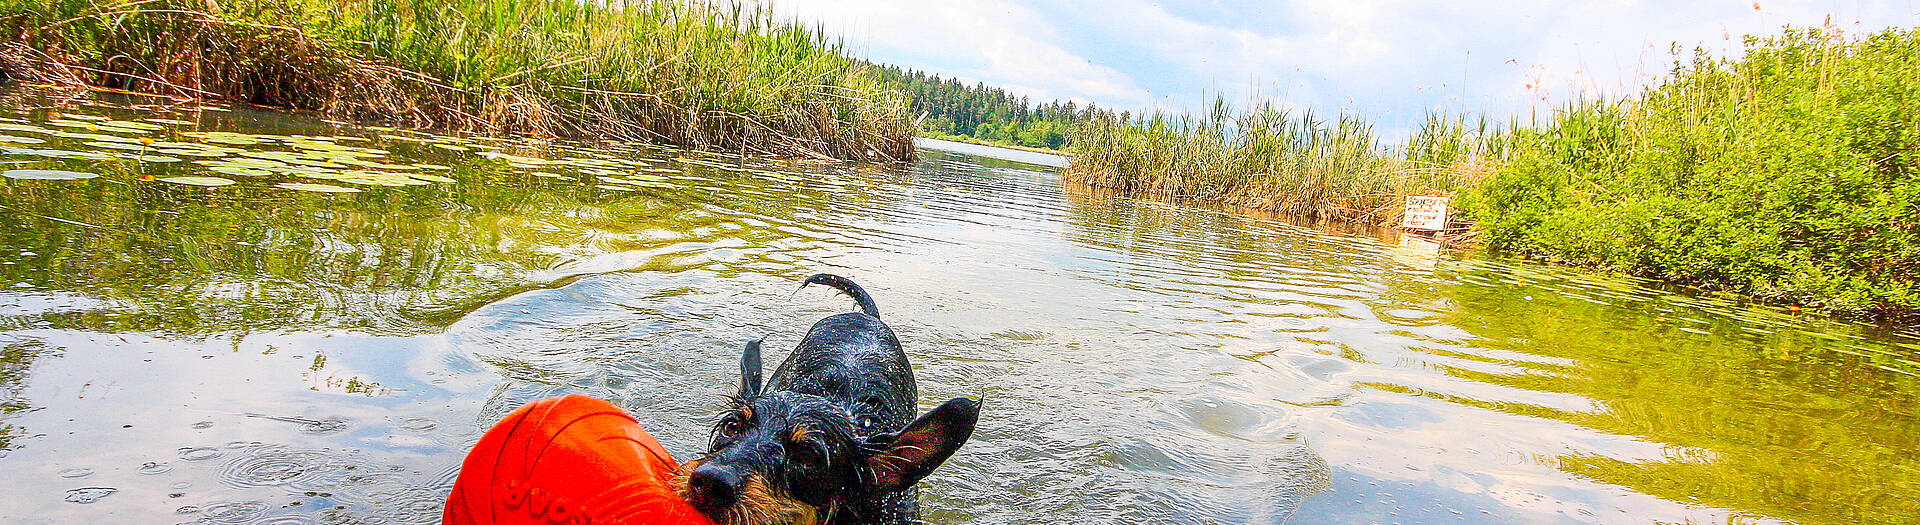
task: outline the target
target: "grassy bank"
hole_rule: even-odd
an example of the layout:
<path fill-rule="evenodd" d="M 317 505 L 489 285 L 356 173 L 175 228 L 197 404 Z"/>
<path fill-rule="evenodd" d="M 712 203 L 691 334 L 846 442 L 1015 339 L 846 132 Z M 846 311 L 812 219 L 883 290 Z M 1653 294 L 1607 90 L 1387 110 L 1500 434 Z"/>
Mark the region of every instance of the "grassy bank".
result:
<path fill-rule="evenodd" d="M 1131 122 L 1105 117 L 1079 127 L 1071 134 L 1068 180 L 1140 194 L 1203 199 L 1303 214 L 1391 223 L 1405 195 L 1455 195 L 1457 208 L 1488 248 L 1823 309 L 1846 316 L 1904 320 L 1920 316 L 1920 220 L 1920 59 L 1920 37 L 1913 29 L 1892 29 L 1856 39 L 1804 28 L 1768 38 L 1750 38 L 1741 56 L 1723 59 L 1702 52 L 1676 62 L 1665 79 L 1630 98 L 1572 102 L 1533 122 L 1490 123 L 1484 119 L 1432 117 L 1403 144 L 1383 147 L 1366 121 L 1345 115 L 1324 121 L 1260 104 L 1238 112 L 1218 103 L 1207 115 L 1156 113 Z"/>
<path fill-rule="evenodd" d="M 840 43 L 818 30 L 782 20 L 763 8 L 665 0 L 617 2 L 454 0 L 117 0 L 0 0 L 0 73 L 31 82 L 92 86 L 306 109 L 344 118 L 398 120 L 405 124 L 565 137 L 645 140 L 736 152 L 869 160 L 898 160 L 912 157 L 912 123 L 900 97 L 881 88 L 877 74 L 846 56 Z"/>
<path fill-rule="evenodd" d="M 1677 63 L 1662 83 L 1628 100 L 1579 102 L 1557 111 L 1548 125 L 1516 133 L 1513 157 L 1462 202 L 1490 247 L 1825 309 L 1856 316 L 1913 318 L 1920 310 L 1920 230 L 1920 78 L 1920 33 L 1906 28 L 1854 39 L 1808 29 L 1750 41 L 1742 57 L 1728 60 L 1701 54 Z"/>
<path fill-rule="evenodd" d="M 1063 155 L 1067 154 L 1062 150 L 1051 149 L 1040 147 L 1027 146 L 1015 143 L 991 140 L 985 140 L 970 136 L 945 134 L 937 131 L 923 130 L 918 135 L 928 138 L 979 145 L 1055 155 Z"/>

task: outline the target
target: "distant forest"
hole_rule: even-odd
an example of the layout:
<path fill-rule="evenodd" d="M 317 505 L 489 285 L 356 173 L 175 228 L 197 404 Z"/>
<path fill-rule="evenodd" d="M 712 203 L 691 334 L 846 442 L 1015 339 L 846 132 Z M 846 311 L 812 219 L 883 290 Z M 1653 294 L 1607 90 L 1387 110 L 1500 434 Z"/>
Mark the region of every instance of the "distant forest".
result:
<path fill-rule="evenodd" d="M 1065 144 L 1067 131 L 1076 123 L 1092 119 L 1103 110 L 1092 103 L 1082 107 L 1071 101 L 1051 101 L 1035 106 L 1025 97 L 1016 97 L 1002 89 L 979 83 L 968 85 L 958 80 L 882 64 L 872 64 L 887 85 L 909 96 L 911 113 L 921 118 L 920 128 L 934 136 L 964 137 L 986 142 L 1010 144 L 1039 148 L 1060 149 Z"/>

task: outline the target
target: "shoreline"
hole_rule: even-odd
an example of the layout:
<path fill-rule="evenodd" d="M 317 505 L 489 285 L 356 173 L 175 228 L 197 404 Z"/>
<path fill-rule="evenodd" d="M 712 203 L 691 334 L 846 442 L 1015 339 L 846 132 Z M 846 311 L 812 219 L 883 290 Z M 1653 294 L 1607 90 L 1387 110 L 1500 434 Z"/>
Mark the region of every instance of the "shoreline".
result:
<path fill-rule="evenodd" d="M 1135 195 L 1156 195 L 1378 223 L 1394 223 L 1406 195 L 1451 196 L 1460 220 L 1490 252 L 1640 277 L 1686 287 L 1888 325 L 1920 322 L 1920 257 L 1912 211 L 1919 201 L 1920 111 L 1913 110 L 1911 93 L 1920 79 L 1920 29 L 1894 28 L 1868 35 L 1848 35 L 1821 28 L 1788 28 L 1775 35 L 1751 37 L 1745 50 L 1728 57 L 1676 57 L 1676 68 L 1654 84 L 1619 99 L 1575 99 L 1528 120 L 1493 121 L 1483 116 L 1433 115 L 1402 144 L 1382 145 L 1371 122 L 1353 113 L 1325 119 L 1264 101 L 1232 112 L 1221 99 L 1213 116 L 1155 111 L 1126 121 L 1106 116 L 1076 129 L 1069 141 L 1075 154 L 1062 178 Z"/>
<path fill-rule="evenodd" d="M 939 134 L 934 132 L 923 131 L 915 136 L 919 137 L 978 145 L 1025 151 L 1035 153 L 1054 155 L 1069 158 L 1073 157 L 1067 150 L 1057 150 L 1005 143 L 1000 143 L 982 140 L 967 136 Z"/>
<path fill-rule="evenodd" d="M 0 0 L 0 31 L 13 39 L 0 45 L 0 76 L 23 83 L 119 91 L 313 112 L 333 119 L 431 129 L 583 140 L 628 140 L 739 154 L 831 160 L 899 162 L 913 159 L 912 126 L 902 98 L 882 88 L 876 73 L 847 56 L 840 43 L 818 29 L 795 25 L 762 8 L 742 10 L 664 0 L 643 0 L 614 7 L 553 1 L 503 4 L 474 0 L 393 2 L 293 0 L 272 5 L 199 3 L 187 0 L 154 0 L 121 7 L 25 0 Z"/>

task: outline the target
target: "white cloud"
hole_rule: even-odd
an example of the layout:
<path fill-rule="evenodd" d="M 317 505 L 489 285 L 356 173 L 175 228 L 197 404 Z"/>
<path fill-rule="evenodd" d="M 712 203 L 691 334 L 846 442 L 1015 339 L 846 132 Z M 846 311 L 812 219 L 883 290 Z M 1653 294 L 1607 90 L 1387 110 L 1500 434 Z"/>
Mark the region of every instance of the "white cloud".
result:
<path fill-rule="evenodd" d="M 1389 129 L 1411 125 L 1426 111 L 1524 113 L 1530 104 L 1548 107 L 1575 95 L 1627 94 L 1667 71 L 1669 42 L 1706 46 L 1724 54 L 1738 51 L 1740 34 L 1777 34 L 1782 25 L 1818 26 L 1832 13 L 1835 26 L 1857 34 L 1885 27 L 1920 25 L 1920 4 L 1912 0 L 1761 1 L 1757 11 L 1750 0 L 1711 3 L 1626 0 L 1553 4 L 1481 0 L 1442 2 L 1387 0 L 1296 1 L 1214 0 L 1191 5 L 1139 0 L 996 0 L 902 2 L 897 0 L 766 0 L 805 20 L 819 20 L 879 61 L 996 85 L 1039 100 L 1075 98 L 1125 110 L 1153 105 L 1196 110 L 1218 93 L 1238 102 L 1253 94 L 1324 112 L 1346 109 L 1363 112 Z"/>
<path fill-rule="evenodd" d="M 1111 66 L 1096 64 L 1055 44 L 1062 36 L 1031 8 L 1005 0 L 983 0 L 968 2 L 902 2 L 890 0 L 776 0 L 776 7 L 804 20 L 818 20 L 831 30 L 863 46 L 875 59 L 967 81 L 981 81 L 1039 100 L 1078 98 L 1128 106 L 1144 105 L 1149 95 L 1130 76 Z"/>

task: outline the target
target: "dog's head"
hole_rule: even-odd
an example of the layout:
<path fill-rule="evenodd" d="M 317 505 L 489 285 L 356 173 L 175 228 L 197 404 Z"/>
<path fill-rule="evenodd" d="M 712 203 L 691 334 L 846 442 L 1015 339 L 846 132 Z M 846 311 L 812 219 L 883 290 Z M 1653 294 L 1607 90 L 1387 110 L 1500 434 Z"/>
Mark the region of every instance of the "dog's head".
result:
<path fill-rule="evenodd" d="M 716 422 L 709 451 L 700 458 L 686 462 L 672 482 L 676 491 L 692 505 L 717 522 L 728 525 L 828 522 L 851 501 L 908 489 L 950 457 L 970 436 L 978 418 L 979 402 L 964 398 L 951 400 L 911 422 L 899 432 L 860 437 L 848 409 L 822 397 L 791 392 L 761 392 L 759 346 L 757 341 L 749 343 L 742 359 L 742 383 L 729 408 Z"/>

